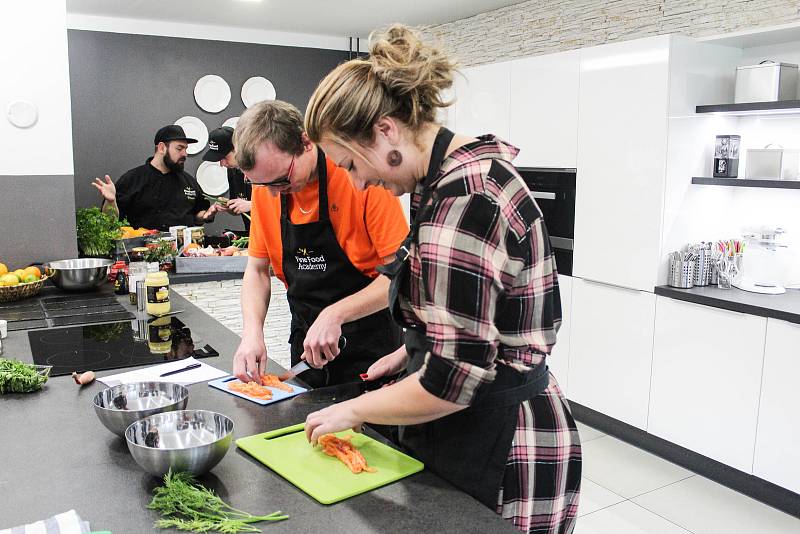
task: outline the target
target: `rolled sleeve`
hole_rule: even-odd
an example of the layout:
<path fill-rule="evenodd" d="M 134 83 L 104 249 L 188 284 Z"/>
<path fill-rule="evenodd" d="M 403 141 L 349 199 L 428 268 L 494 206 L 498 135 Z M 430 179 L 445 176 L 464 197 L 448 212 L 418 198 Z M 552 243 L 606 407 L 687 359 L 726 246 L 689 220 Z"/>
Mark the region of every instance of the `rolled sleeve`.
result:
<path fill-rule="evenodd" d="M 418 240 L 424 311 L 428 352 L 419 373 L 421 385 L 430 393 L 442 399 L 462 405 L 470 405 L 478 393 L 494 381 L 500 336 L 494 320 L 502 297 L 504 278 L 513 275 L 506 248 L 506 237 L 497 203 L 484 195 L 475 193 L 470 195 L 443 199 L 438 204 L 430 222 L 421 225 Z"/>

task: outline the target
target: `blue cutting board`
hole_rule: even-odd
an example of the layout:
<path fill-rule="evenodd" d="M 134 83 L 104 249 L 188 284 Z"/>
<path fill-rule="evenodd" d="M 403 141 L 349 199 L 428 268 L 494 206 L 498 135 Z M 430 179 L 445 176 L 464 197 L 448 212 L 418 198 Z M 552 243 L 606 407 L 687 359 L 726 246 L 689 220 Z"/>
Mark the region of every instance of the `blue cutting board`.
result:
<path fill-rule="evenodd" d="M 267 400 L 260 399 L 248 396 L 238 392 L 229 389 L 228 384 L 235 382 L 240 382 L 235 376 L 228 376 L 222 378 L 213 380 L 208 382 L 209 386 L 216 388 L 229 394 L 237 396 L 258 404 L 266 405 L 290 398 L 307 391 L 307 389 L 292 383 L 287 384 L 295 389 L 291 392 L 286 392 L 280 389 L 264 386 L 272 391 L 273 395 L 271 399 Z"/>

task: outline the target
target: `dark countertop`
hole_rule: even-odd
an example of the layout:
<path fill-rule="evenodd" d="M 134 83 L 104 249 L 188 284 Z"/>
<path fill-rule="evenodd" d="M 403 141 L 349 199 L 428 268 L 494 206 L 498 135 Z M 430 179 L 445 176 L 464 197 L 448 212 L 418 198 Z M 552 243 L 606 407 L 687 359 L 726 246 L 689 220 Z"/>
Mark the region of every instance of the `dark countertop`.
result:
<path fill-rule="evenodd" d="M 0 448 L 3 452 L 0 486 L 5 488 L 0 504 L 0 529 L 35 521 L 73 508 L 97 530 L 108 529 L 117 534 L 154 532 L 155 513 L 146 508 L 158 480 L 143 472 L 130 456 L 125 441 L 110 433 L 98 420 L 92 406 L 92 397 L 105 387 L 99 381 L 79 389 L 69 376 L 51 378 L 41 392 L 0 396 Z M 232 445 L 222 462 L 200 480 L 233 506 L 255 514 L 284 510 L 291 518 L 285 522 L 257 524 L 267 532 L 320 532 L 349 534 L 367 532 L 518 532 L 498 515 L 428 471 L 333 505 L 322 505 Z M 302 422 L 310 411 L 318 410 L 324 405 L 299 404 L 289 400 L 264 407 L 198 383 L 190 387 L 189 409 L 207 409 L 224 413 L 235 421 L 234 439 Z M 191 328 L 195 339 L 210 343 L 221 356 L 202 361 L 229 372 L 239 337 L 173 291 L 173 307 L 186 310 L 178 317 Z M 14 331 L 3 342 L 4 356 L 32 362 L 27 332 Z M 270 372 L 282 371 L 270 361 Z M 97 373 L 101 376 L 121 371 L 111 370 Z"/>
<path fill-rule="evenodd" d="M 181 284 L 216 281 L 242 279 L 244 274 L 240 272 L 229 272 L 207 273 L 182 273 L 182 274 L 170 272 L 169 277 L 171 284 Z"/>
<path fill-rule="evenodd" d="M 703 305 L 764 317 L 777 319 L 800 324 L 800 290 L 787 289 L 786 293 L 779 295 L 768 295 L 749 292 L 734 288 L 728 290 L 720 289 L 714 286 L 695 287 L 691 289 L 680 289 L 667 286 L 657 286 L 654 291 L 658 295 Z"/>

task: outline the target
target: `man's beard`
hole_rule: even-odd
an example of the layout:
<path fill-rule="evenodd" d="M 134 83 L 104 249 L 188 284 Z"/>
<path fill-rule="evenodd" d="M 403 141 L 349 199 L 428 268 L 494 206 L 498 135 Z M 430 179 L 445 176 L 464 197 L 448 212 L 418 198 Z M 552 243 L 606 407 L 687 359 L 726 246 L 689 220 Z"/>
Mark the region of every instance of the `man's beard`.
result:
<path fill-rule="evenodd" d="M 183 170 L 184 166 L 185 158 L 184 158 L 179 161 L 172 160 L 168 151 L 164 155 L 164 162 L 167 167 L 172 171 L 179 171 Z"/>

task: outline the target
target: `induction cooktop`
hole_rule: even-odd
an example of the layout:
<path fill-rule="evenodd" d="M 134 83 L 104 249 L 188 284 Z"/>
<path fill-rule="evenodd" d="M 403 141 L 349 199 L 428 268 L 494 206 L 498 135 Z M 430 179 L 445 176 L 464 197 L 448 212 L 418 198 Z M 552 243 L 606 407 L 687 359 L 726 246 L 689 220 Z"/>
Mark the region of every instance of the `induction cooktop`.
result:
<path fill-rule="evenodd" d="M 195 348 L 203 342 L 198 338 L 196 344 L 191 331 L 185 324 L 175 317 L 165 317 L 76 326 L 29 331 L 28 335 L 34 363 L 52 366 L 51 377 L 90 370 L 95 371 L 161 363 L 193 357 L 198 358 L 217 357 L 219 353 L 206 343 L 202 348 Z"/>

